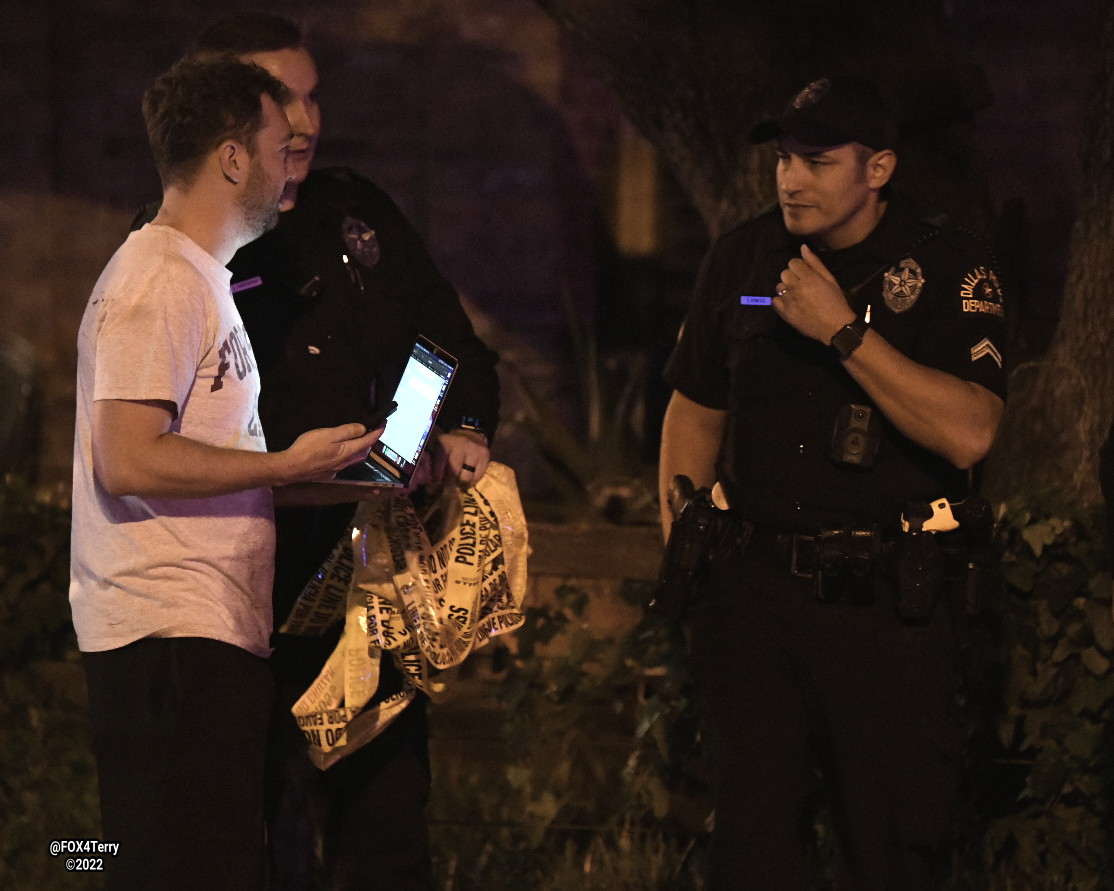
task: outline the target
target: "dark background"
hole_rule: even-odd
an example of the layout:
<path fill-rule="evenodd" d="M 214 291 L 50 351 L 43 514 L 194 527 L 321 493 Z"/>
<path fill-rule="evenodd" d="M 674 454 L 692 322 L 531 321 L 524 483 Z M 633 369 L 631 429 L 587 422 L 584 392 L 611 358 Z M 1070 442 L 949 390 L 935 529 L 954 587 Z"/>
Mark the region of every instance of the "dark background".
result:
<path fill-rule="evenodd" d="M 553 22 L 528 0 L 334 0 L 310 4 L 272 3 L 266 9 L 306 22 L 321 73 L 324 122 L 319 161 L 352 165 L 385 188 L 411 217 L 442 269 L 458 285 L 481 332 L 504 355 L 507 422 L 497 456 L 517 465 L 525 488 L 543 493 L 552 483 L 516 417 L 526 411 L 519 381 L 539 393 L 578 436 L 586 425 L 562 297 L 566 294 L 614 361 L 605 375 L 620 375 L 633 350 L 648 349 L 648 377 L 655 380 L 706 239 L 700 219 L 595 73 L 587 68 Z M 141 93 L 210 19 L 227 11 L 261 4 L 118 0 L 20 3 L 0 2 L 0 130 L 0 352 L 11 357 L 29 343 L 36 386 L 33 407 L 42 423 L 34 470 L 43 483 L 68 482 L 71 461 L 76 329 L 90 288 L 140 204 L 159 194 L 138 109 Z M 975 0 L 947 4 L 960 58 L 984 69 L 996 101 L 976 119 L 977 138 L 996 205 L 1012 207 L 1025 230 L 1013 311 L 1023 314 L 1030 348 L 1039 348 L 1054 326 L 1064 276 L 1078 170 L 1080 114 L 1097 51 L 1100 4 L 1093 0 L 1056 3 Z M 644 425 L 652 458 L 658 393 L 638 420 Z M 916 41 L 908 32 L 893 40 Z"/>

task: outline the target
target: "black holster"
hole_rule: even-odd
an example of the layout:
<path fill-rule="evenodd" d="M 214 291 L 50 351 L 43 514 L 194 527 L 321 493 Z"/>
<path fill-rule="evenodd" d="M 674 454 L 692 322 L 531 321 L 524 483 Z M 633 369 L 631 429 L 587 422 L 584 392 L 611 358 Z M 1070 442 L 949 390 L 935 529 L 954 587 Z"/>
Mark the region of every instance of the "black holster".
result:
<path fill-rule="evenodd" d="M 680 619 L 696 595 L 698 584 L 714 556 L 726 542 L 735 538 L 729 512 L 717 508 L 712 502 L 710 489 L 696 490 L 688 477 L 677 475 L 670 484 L 669 501 L 674 515 L 653 598 L 647 606 L 650 611 L 670 621 Z"/>
<path fill-rule="evenodd" d="M 937 539 L 937 534 L 929 532 L 904 532 L 899 536 L 895 550 L 896 586 L 895 608 L 898 616 L 904 623 L 923 624 L 929 621 L 943 591 L 945 575 L 944 560 Z"/>
<path fill-rule="evenodd" d="M 993 519 L 989 501 L 979 496 L 971 496 L 951 507 L 959 528 L 939 532 L 909 531 L 900 533 L 895 550 L 896 590 L 895 608 L 900 619 L 911 624 L 928 623 L 941 596 L 946 593 L 953 624 L 957 629 L 964 625 L 966 617 L 976 614 L 981 608 L 984 569 L 993 531 Z"/>

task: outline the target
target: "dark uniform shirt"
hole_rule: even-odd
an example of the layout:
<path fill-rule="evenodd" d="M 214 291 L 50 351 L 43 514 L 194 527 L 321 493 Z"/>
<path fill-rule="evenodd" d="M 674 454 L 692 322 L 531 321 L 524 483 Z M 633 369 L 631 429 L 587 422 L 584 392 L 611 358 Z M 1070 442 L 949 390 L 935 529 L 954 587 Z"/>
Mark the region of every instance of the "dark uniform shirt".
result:
<path fill-rule="evenodd" d="M 421 333 L 461 360 L 438 420 L 443 429 L 455 429 L 465 418 L 492 436 L 498 423 L 499 391 L 495 355 L 478 339 L 453 287 L 441 276 L 417 234 L 385 192 L 346 168 L 332 168 L 312 171 L 299 188 L 296 205 L 280 215 L 278 227 L 240 249 L 230 263 L 232 286 L 263 380 L 260 414 L 270 450 L 286 449 L 305 430 L 363 420 L 374 405 L 390 399 L 416 336 Z"/>
<path fill-rule="evenodd" d="M 966 493 L 966 474 L 911 441 L 882 419 L 880 446 L 871 468 L 836 462 L 832 456 L 832 439 L 840 409 L 849 404 L 873 406 L 830 348 L 793 330 L 767 302 L 789 260 L 800 255 L 801 240 L 788 233 L 776 208 L 722 236 L 703 263 L 683 332 L 665 373 L 674 388 L 700 405 L 729 412 L 717 472 L 732 505 L 749 520 L 807 533 L 820 525 L 855 523 L 895 524 L 907 500 L 958 499 Z M 861 316 L 870 307 L 870 325 L 894 347 L 913 361 L 979 384 L 1002 397 L 1006 386 L 1001 355 L 1006 343 L 1002 292 L 990 252 L 970 234 L 925 223 L 893 200 L 876 228 L 861 244 L 818 254 L 849 296 L 852 309 Z"/>
<path fill-rule="evenodd" d="M 260 416 L 270 450 L 286 449 L 305 430 L 363 421 L 375 407 L 391 398 L 417 334 L 422 334 L 457 358 L 460 364 L 439 415 L 438 426 L 449 431 L 466 422 L 493 436 L 498 423 L 499 389 L 495 354 L 478 338 L 453 286 L 440 274 L 418 235 L 386 192 L 345 167 L 313 170 L 299 188 L 295 207 L 280 214 L 277 227 L 239 250 L 230 263 L 232 287 L 262 377 Z M 276 627 L 284 621 L 302 588 L 329 555 L 353 515 L 352 504 L 316 508 L 283 507 L 276 511 L 277 546 L 274 597 Z M 316 655 L 304 661 L 318 668 L 323 660 Z M 332 637 L 319 644 L 331 647 Z"/>

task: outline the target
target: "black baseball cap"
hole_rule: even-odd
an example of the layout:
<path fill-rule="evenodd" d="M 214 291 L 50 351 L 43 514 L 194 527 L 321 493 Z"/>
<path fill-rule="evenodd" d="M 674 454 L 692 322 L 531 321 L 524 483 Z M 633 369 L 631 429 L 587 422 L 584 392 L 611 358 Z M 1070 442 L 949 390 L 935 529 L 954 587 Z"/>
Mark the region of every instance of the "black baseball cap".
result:
<path fill-rule="evenodd" d="M 750 131 L 749 141 L 756 144 L 774 139 L 791 138 L 805 145 L 818 148 L 829 148 L 853 142 L 860 143 L 877 151 L 892 147 L 895 140 L 895 129 L 885 102 L 873 82 L 863 77 L 846 75 L 821 78 L 810 83 L 796 94 L 778 118 L 761 122 Z"/>

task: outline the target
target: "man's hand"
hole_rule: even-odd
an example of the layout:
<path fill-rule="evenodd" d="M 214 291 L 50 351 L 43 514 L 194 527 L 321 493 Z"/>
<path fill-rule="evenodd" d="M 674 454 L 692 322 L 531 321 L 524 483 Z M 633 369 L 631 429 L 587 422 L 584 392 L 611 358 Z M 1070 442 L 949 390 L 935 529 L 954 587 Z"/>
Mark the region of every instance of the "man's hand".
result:
<path fill-rule="evenodd" d="M 298 482 L 327 480 L 333 478 L 337 472 L 366 458 L 371 447 L 380 437 L 384 431 L 383 427 L 367 432 L 363 424 L 351 423 L 332 428 L 315 429 L 302 434 L 285 452 L 279 453 L 283 458 L 285 466 L 282 479 L 274 484 L 279 485 Z"/>
<path fill-rule="evenodd" d="M 807 245 L 802 245 L 800 258 L 793 258 L 783 272 L 772 305 L 782 319 L 803 335 L 828 345 L 835 334 L 855 319 L 855 315 L 838 283 L 819 258 Z"/>
<path fill-rule="evenodd" d="M 98 400 L 93 405 L 92 446 L 95 474 L 102 487 L 111 495 L 165 498 L 204 498 L 254 488 L 330 478 L 339 470 L 364 458 L 383 430 L 366 433 L 363 424 L 352 423 L 333 428 L 314 430 L 302 435 L 289 450 L 273 453 L 214 446 L 170 431 L 177 410 L 173 403 L 154 401 Z"/>

